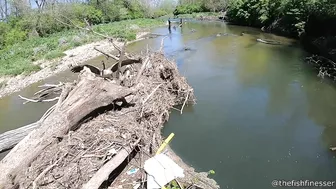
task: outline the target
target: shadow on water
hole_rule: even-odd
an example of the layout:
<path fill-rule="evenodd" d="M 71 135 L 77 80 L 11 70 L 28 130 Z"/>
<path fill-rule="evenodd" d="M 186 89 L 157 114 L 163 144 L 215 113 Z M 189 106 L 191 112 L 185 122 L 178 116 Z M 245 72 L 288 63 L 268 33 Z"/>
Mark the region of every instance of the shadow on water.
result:
<path fill-rule="evenodd" d="M 228 25 L 218 22 L 188 22 L 184 23 L 183 28 L 177 28 L 170 31 L 165 27 L 156 29 L 152 32 L 163 34 L 169 34 L 164 43 L 164 52 L 170 59 L 175 59 L 180 70 L 194 88 L 197 99 L 197 105 L 185 107 L 183 115 L 177 111 L 173 110 L 169 121 L 164 128 L 164 136 L 174 132 L 176 136 L 171 144 L 172 148 L 187 162 L 201 171 L 216 170 L 214 177 L 223 188 L 245 189 L 250 188 L 266 189 L 271 188 L 271 181 L 277 179 L 289 179 L 334 180 L 336 173 L 336 163 L 335 154 L 327 150 L 331 146 L 336 146 L 336 127 L 334 115 L 336 111 L 336 86 L 326 81 L 321 81 L 316 75 L 303 61 L 305 54 L 301 49 L 296 46 L 296 41 L 281 37 L 263 33 L 251 28 Z M 0 132 L 15 128 L 36 121 L 51 104 L 34 104 L 22 105 L 17 93 L 0 100 Z M 127 47 L 129 51 L 137 52 L 146 51 L 147 43 L 152 50 L 159 50 L 162 37 L 137 42 Z M 57 81 L 74 80 L 78 76 L 67 71 L 45 81 L 53 83 Z M 256 38 L 264 38 L 281 41 L 284 45 L 273 46 L 256 42 Z M 31 96 L 37 89 L 37 83 L 18 93 L 24 96 Z M 101 56 L 89 62 L 100 65 Z M 252 35 L 241 35 L 242 31 Z M 216 35 L 220 33 L 229 35 Z"/>

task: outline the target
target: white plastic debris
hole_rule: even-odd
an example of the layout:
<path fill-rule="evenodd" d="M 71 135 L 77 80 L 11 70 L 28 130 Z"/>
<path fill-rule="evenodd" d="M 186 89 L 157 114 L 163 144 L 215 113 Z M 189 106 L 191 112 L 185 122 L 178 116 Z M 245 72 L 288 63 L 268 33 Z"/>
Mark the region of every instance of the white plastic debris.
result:
<path fill-rule="evenodd" d="M 144 165 L 144 168 L 147 173 L 147 189 L 159 189 L 171 181 L 177 178 L 183 178 L 184 176 L 183 169 L 179 166 L 172 160 L 164 154 L 159 154 L 147 160 Z"/>

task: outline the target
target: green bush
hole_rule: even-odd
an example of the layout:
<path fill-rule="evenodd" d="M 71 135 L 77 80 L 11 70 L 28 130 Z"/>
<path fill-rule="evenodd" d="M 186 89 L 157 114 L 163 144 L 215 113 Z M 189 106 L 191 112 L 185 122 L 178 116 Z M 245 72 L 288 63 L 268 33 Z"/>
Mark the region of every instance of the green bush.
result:
<path fill-rule="evenodd" d="M 227 18 L 230 22 L 242 25 L 261 27 L 264 26 L 268 27 L 269 26 L 281 28 L 281 31 L 292 36 L 299 36 L 306 31 L 306 24 L 310 17 L 313 16 L 321 20 L 331 18 L 335 18 L 336 11 L 335 4 L 332 0 L 323 0 L 319 1 L 311 0 L 230 0 L 228 4 L 227 14 Z"/>
<path fill-rule="evenodd" d="M 4 48 L 5 46 L 5 37 L 6 33 L 10 30 L 10 26 L 4 22 L 0 22 L 0 50 Z"/>
<path fill-rule="evenodd" d="M 196 3 L 194 4 L 189 4 L 181 5 L 177 6 L 173 13 L 175 14 L 173 15 L 186 14 L 190 14 L 194 13 L 205 12 L 210 11 L 201 3 Z"/>
<path fill-rule="evenodd" d="M 162 16 L 164 16 L 168 14 L 169 13 L 161 9 L 157 9 L 159 10 L 155 10 L 153 13 L 153 17 L 156 18 L 158 18 Z"/>
<path fill-rule="evenodd" d="M 18 42 L 25 40 L 27 37 L 27 33 L 17 28 L 14 28 L 5 33 L 5 40 L 4 38 L 5 45 L 12 45 Z"/>
<path fill-rule="evenodd" d="M 71 11 L 69 16 L 73 19 L 71 20 L 77 20 L 75 21 L 84 23 L 84 19 L 86 19 L 90 24 L 94 25 L 99 24 L 102 22 L 103 18 L 103 12 L 100 10 L 90 5 L 82 4 L 73 4 L 71 10 Z"/>

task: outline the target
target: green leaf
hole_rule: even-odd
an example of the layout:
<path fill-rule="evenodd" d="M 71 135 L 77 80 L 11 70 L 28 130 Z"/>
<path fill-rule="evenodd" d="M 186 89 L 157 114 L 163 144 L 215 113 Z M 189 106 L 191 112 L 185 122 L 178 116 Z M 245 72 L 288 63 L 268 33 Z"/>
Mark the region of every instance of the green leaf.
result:
<path fill-rule="evenodd" d="M 207 173 L 211 175 L 215 174 L 215 171 L 214 170 L 211 170 Z"/>

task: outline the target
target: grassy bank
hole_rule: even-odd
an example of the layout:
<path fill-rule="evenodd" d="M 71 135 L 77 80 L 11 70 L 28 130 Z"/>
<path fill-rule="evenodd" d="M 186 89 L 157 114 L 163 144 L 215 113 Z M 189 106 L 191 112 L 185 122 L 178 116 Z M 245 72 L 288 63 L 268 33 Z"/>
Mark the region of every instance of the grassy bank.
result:
<path fill-rule="evenodd" d="M 35 61 L 44 59 L 49 60 L 64 56 L 64 51 L 78 46 L 100 40 L 103 38 L 88 32 L 75 29 L 70 30 L 64 31 L 50 35 L 46 37 L 36 37 L 30 38 L 22 42 L 9 46 L 2 50 L 0 50 L 0 76 L 24 74 L 28 74 L 41 68 L 37 65 L 32 63 Z M 153 19 L 136 19 L 134 20 L 129 20 L 93 26 L 94 30 L 108 35 L 113 37 L 126 39 L 127 40 L 135 40 L 137 32 L 143 29 L 158 26 L 162 24 L 162 21 Z"/>

